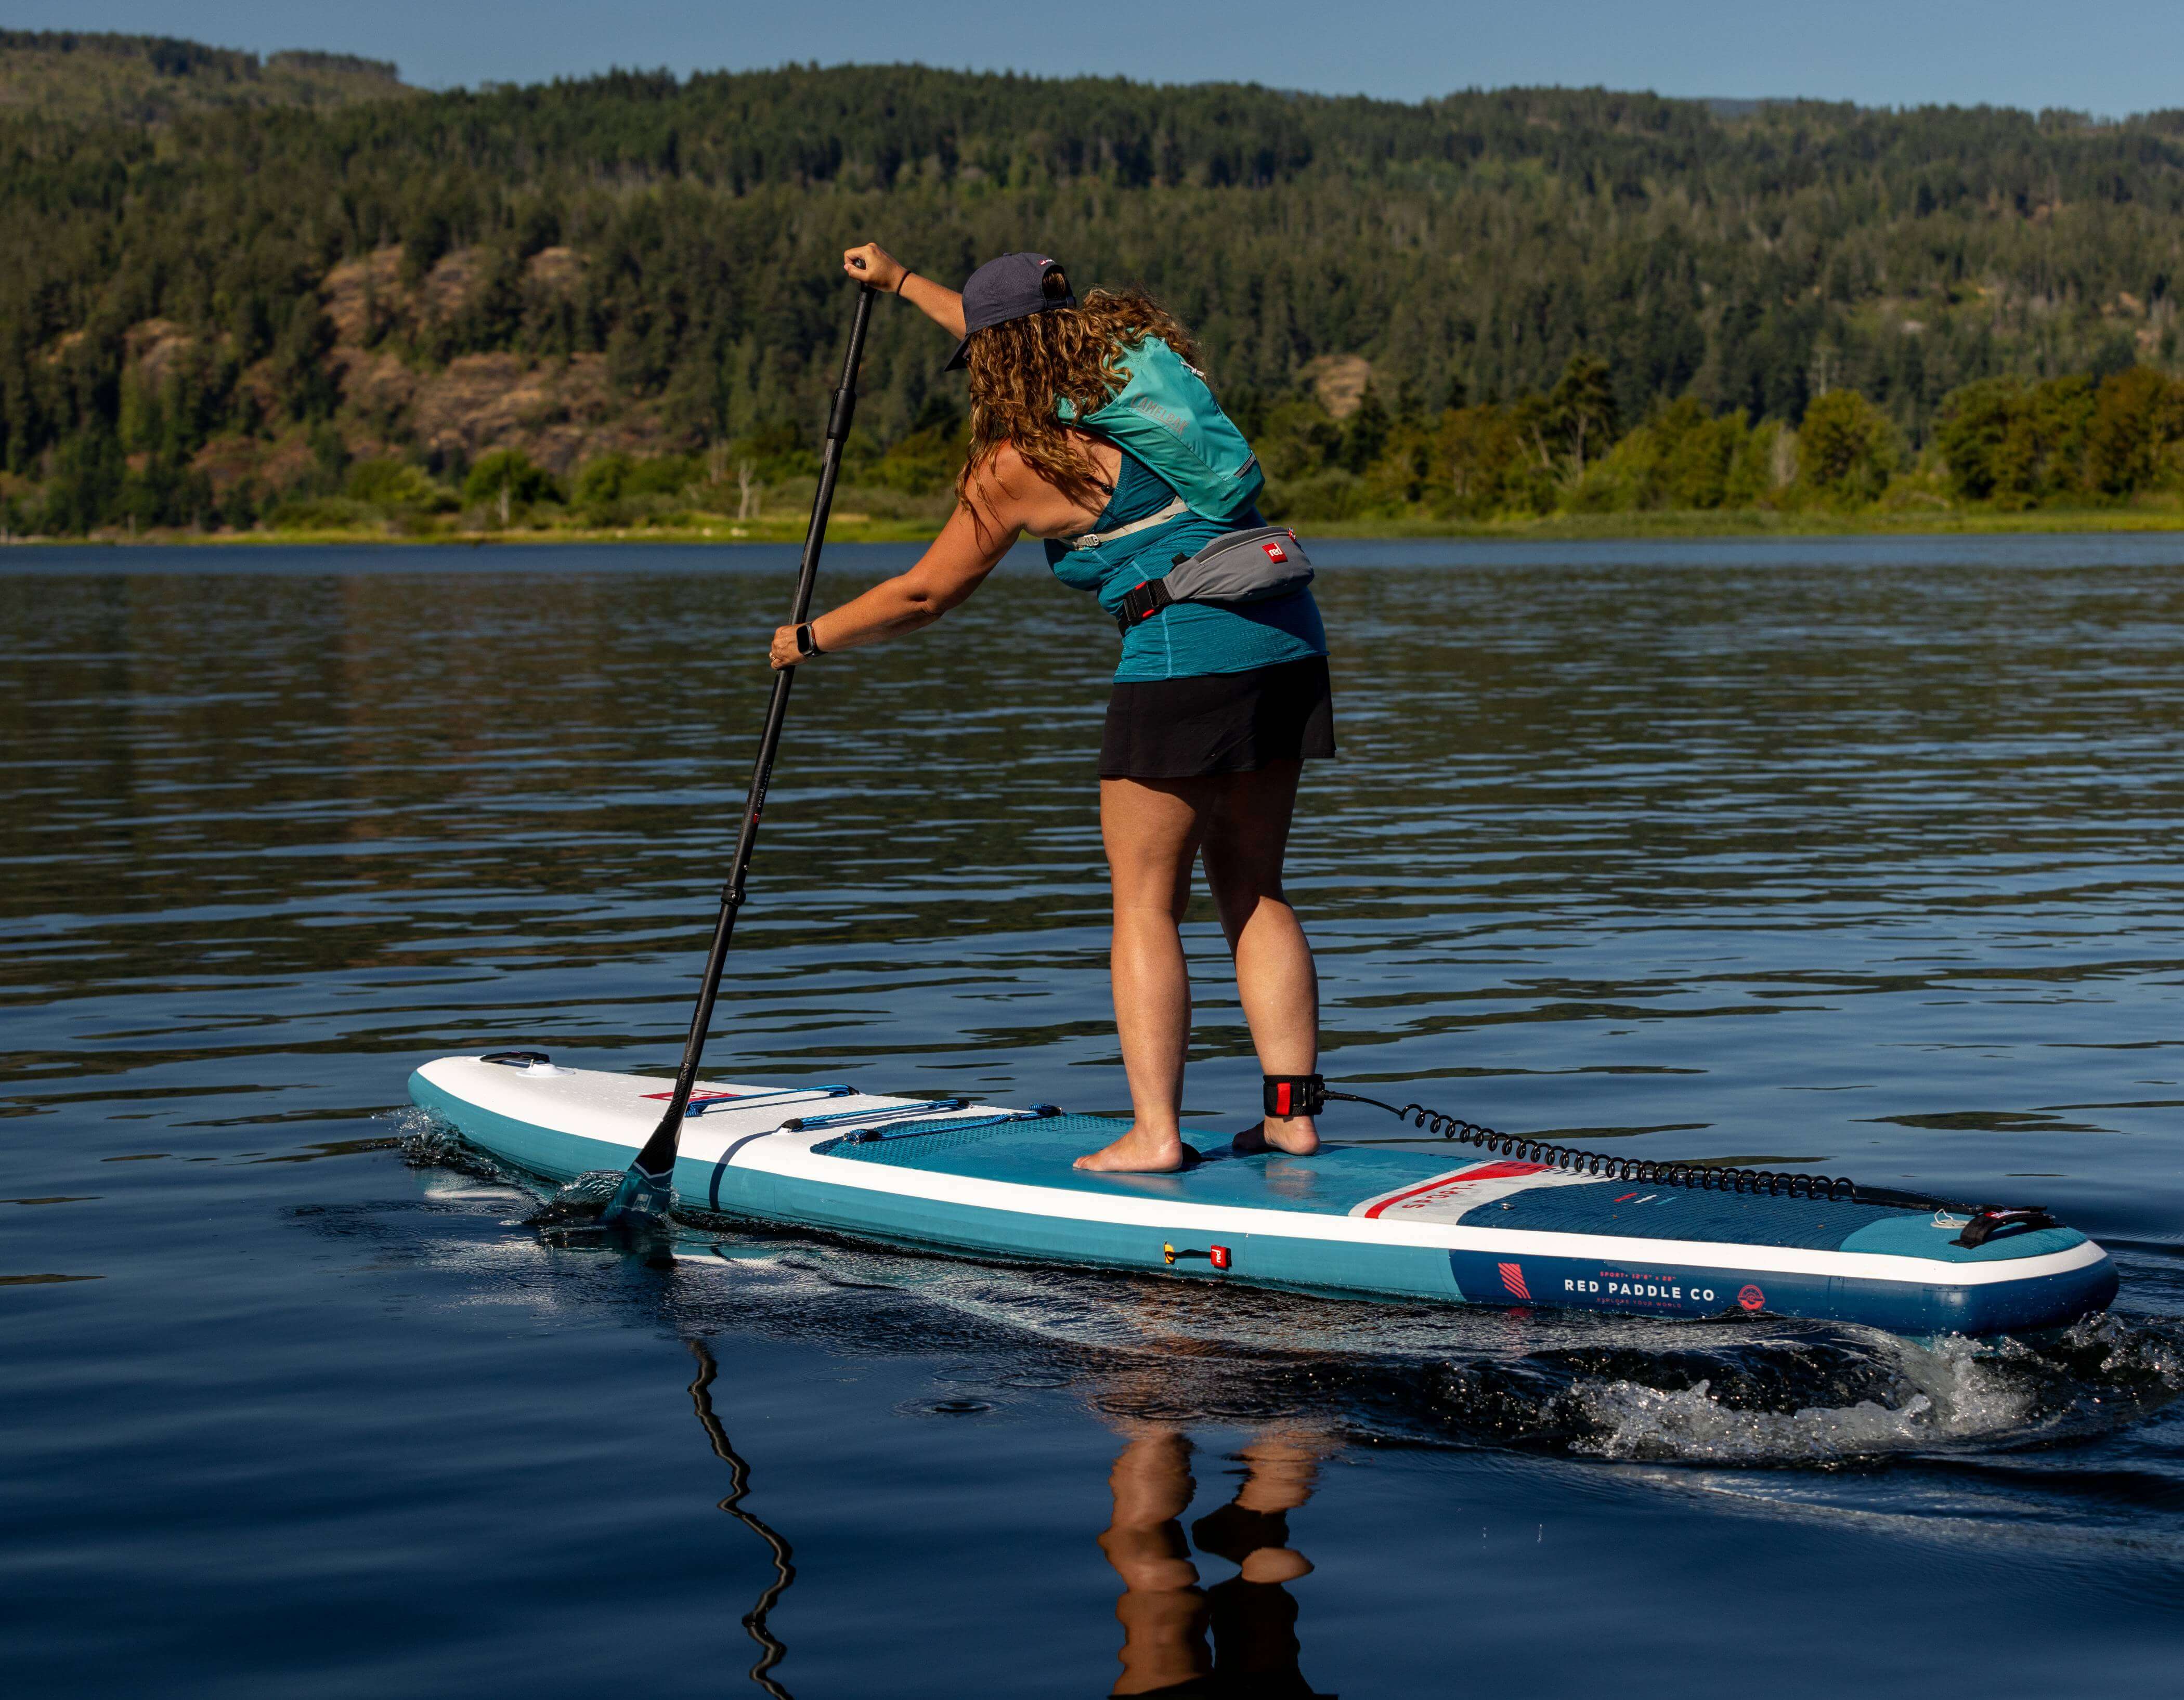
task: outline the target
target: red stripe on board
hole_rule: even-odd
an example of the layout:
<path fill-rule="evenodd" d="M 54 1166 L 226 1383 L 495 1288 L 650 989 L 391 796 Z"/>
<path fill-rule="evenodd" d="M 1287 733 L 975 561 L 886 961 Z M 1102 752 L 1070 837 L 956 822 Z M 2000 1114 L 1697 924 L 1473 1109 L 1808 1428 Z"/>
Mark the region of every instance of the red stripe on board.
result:
<path fill-rule="evenodd" d="M 1445 1175 L 1394 1195 L 1372 1206 L 1364 1214 L 1367 1219 L 1377 1219 L 1384 1210 L 1420 1194 L 1455 1183 L 1518 1177 L 1546 1171 L 1550 1165 L 1516 1162 L 1496 1162 L 1466 1173 Z"/>
<path fill-rule="evenodd" d="M 695 1103 L 728 1101 L 747 1095 L 730 1092 L 716 1092 L 712 1093 L 694 1093 L 689 1102 Z M 668 1101 L 673 1095 L 671 1092 L 642 1095 L 646 1100 Z"/>
<path fill-rule="evenodd" d="M 1498 1264 L 1502 1281 L 1506 1290 L 1513 1296 L 1529 1301 L 1530 1297 L 1519 1264 L 1504 1262 Z"/>

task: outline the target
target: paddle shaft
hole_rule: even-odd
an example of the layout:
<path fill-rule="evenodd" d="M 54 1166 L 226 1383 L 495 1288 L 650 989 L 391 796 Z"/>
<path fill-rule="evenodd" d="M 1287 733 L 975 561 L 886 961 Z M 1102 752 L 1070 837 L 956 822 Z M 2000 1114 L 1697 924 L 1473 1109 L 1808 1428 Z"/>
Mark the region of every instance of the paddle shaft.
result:
<path fill-rule="evenodd" d="M 745 886 L 796 671 L 794 665 L 777 671 L 730 872 L 722 893 L 721 908 L 676 1084 L 661 1120 L 634 1161 L 634 1167 L 658 1178 L 670 1174 L 676 1159 L 681 1127 L 694 1090 L 738 915 L 745 898 Z M 855 384 L 875 291 L 861 284 L 842 373 L 827 425 L 819 479 L 800 567 L 791 623 L 801 625 L 809 617 L 826 526 L 855 408 Z"/>

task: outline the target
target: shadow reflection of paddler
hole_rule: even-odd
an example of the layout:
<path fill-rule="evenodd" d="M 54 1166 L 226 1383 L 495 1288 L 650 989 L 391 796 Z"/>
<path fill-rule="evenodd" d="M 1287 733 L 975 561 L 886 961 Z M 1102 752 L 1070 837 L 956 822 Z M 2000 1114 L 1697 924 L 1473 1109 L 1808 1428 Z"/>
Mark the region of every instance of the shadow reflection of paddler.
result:
<path fill-rule="evenodd" d="M 1150 1425 L 1136 1428 L 1110 1473 L 1114 1516 L 1098 1543 L 1124 1584 L 1116 1612 L 1123 1629 L 1123 1674 L 1111 1692 L 1117 1697 L 1265 1697 L 1267 1700 L 1323 1700 L 1300 1673 L 1295 1603 L 1284 1585 L 1311 1572 L 1311 1564 L 1289 1545 L 1287 1514 L 1309 1499 L 1323 1448 L 1309 1436 L 1268 1432 L 1242 1451 L 1245 1479 L 1232 1501 L 1194 1523 L 1187 1542 L 1181 1520 L 1195 1494 L 1190 1441 L 1178 1431 Z M 1190 1553 L 1192 1542 L 1201 1553 L 1236 1564 L 1239 1574 L 1206 1590 Z"/>

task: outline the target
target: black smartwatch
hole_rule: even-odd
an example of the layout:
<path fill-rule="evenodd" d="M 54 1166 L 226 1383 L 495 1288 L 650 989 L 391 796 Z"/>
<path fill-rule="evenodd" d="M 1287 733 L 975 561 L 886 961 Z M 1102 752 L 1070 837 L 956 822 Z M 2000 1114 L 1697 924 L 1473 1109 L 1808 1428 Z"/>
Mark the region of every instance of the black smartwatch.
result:
<path fill-rule="evenodd" d="M 807 621 L 800 624 L 794 628 L 799 659 L 809 658 L 818 656 L 823 653 L 817 641 L 813 622 Z"/>

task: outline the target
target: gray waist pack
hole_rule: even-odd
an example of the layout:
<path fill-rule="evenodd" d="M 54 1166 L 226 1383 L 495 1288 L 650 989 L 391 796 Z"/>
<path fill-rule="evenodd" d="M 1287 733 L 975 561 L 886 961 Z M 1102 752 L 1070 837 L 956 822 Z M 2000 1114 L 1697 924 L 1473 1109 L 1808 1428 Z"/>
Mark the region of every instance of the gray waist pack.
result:
<path fill-rule="evenodd" d="M 1293 531 L 1282 526 L 1263 526 L 1224 534 L 1193 555 L 1177 555 L 1168 574 L 1134 586 L 1127 593 L 1115 618 L 1124 633 L 1175 603 L 1189 602 L 1235 605 L 1275 599 L 1297 593 L 1311 582 L 1314 573 Z"/>

